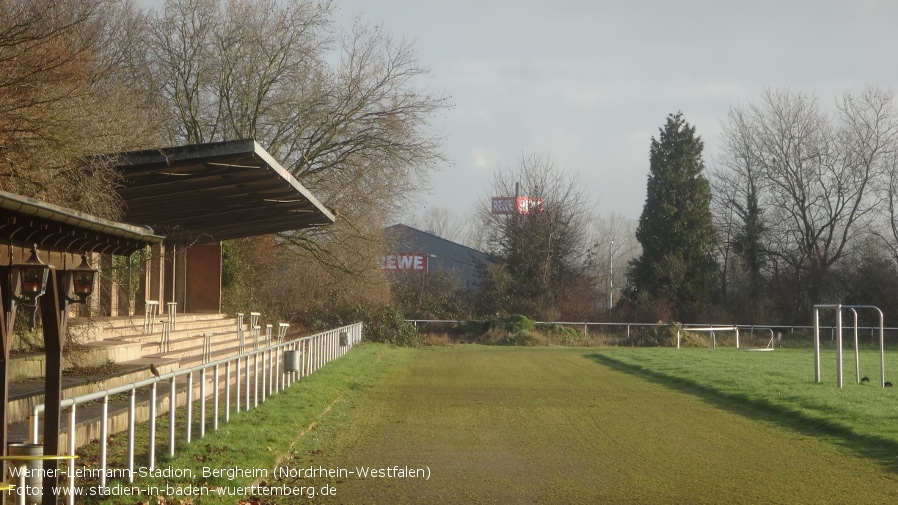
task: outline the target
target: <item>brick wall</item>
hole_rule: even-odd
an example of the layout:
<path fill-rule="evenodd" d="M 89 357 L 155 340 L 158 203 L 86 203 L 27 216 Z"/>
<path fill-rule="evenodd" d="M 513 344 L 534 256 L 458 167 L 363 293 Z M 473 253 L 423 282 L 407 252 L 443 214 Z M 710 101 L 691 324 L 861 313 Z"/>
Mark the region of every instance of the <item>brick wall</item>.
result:
<path fill-rule="evenodd" d="M 192 245 L 187 251 L 186 265 L 186 312 L 220 312 L 221 304 L 221 276 L 222 256 L 220 243 Z M 179 305 L 178 311 L 185 310 Z"/>

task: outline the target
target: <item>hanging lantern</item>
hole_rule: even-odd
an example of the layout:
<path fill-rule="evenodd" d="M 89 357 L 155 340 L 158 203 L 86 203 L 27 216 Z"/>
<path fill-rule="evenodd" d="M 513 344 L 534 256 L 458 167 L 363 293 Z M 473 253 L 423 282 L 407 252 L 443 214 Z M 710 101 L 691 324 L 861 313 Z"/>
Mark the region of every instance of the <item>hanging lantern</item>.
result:
<path fill-rule="evenodd" d="M 14 269 L 13 286 L 11 286 L 11 292 L 16 294 L 16 288 L 15 284 L 19 283 L 20 289 L 17 297 L 22 300 L 33 301 L 38 297 L 45 294 L 49 271 L 51 266 L 40 260 L 35 244 L 31 250 L 31 256 L 23 263 L 14 265 Z"/>
<path fill-rule="evenodd" d="M 66 272 L 69 277 L 70 292 L 72 296 L 67 298 L 70 302 L 77 303 L 84 303 L 87 297 L 91 296 L 94 288 L 94 282 L 97 270 L 91 267 L 87 258 L 87 253 L 83 253 L 81 263 L 76 267 Z"/>

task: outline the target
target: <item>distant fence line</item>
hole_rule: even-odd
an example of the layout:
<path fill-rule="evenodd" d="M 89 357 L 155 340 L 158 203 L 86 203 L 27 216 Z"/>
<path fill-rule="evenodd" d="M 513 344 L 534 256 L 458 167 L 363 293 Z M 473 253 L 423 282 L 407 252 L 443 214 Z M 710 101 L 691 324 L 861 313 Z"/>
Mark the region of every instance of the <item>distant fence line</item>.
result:
<path fill-rule="evenodd" d="M 626 330 L 626 337 L 630 337 L 632 329 L 642 327 L 653 327 L 664 326 L 668 323 L 595 322 L 548 321 L 535 321 L 536 325 L 560 325 L 580 329 L 584 335 L 588 335 L 590 327 L 603 328 L 618 328 Z M 709 328 L 719 326 L 723 329 L 736 327 L 741 331 L 766 331 L 771 330 L 776 333 L 783 334 L 792 334 L 798 331 L 807 331 L 813 334 L 814 325 L 803 326 L 797 325 L 761 325 L 733 324 L 683 324 L 683 330 L 688 331 L 690 327 Z M 405 321 L 415 324 L 416 329 L 419 325 L 430 324 L 460 324 L 470 322 L 472 320 L 444 320 L 410 319 Z M 856 328 L 859 333 L 868 331 L 871 338 L 876 338 L 875 332 L 879 332 L 879 326 L 860 326 Z M 820 325 L 821 332 L 829 330 L 831 339 L 835 340 L 836 326 Z M 884 332 L 898 333 L 898 327 L 885 327 Z M 847 333 L 855 330 L 854 326 L 843 325 L 843 331 Z"/>

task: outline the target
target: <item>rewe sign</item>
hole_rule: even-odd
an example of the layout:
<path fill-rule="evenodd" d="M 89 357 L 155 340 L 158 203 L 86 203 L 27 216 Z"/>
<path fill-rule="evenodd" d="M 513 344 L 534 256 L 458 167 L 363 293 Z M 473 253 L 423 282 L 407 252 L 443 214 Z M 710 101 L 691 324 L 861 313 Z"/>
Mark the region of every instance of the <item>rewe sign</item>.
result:
<path fill-rule="evenodd" d="M 514 214 L 525 215 L 544 210 L 544 200 L 541 198 L 520 196 L 516 197 L 492 197 L 492 214 L 497 215 L 512 215 Z"/>
<path fill-rule="evenodd" d="M 395 253 L 397 254 L 386 255 L 381 257 L 380 262 L 381 269 L 389 271 L 406 272 L 419 272 L 424 273 L 428 271 L 428 255 L 425 253 Z"/>

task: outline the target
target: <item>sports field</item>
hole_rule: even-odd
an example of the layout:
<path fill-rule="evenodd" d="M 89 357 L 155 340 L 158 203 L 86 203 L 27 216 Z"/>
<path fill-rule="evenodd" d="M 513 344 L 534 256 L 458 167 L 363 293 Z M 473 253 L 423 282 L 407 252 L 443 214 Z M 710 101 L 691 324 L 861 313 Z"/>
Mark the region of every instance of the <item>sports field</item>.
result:
<path fill-rule="evenodd" d="M 390 363 L 368 380 L 357 380 L 297 443 L 289 458 L 280 462 L 282 482 L 315 489 L 319 496 L 278 499 L 277 503 L 332 503 L 363 504 L 422 503 L 570 503 L 637 504 L 722 503 L 769 504 L 898 503 L 898 473 L 881 459 L 866 458 L 843 439 L 795 430 L 797 420 L 777 421 L 775 409 L 761 415 L 749 408 L 691 391 L 680 383 L 666 384 L 663 376 L 642 374 L 624 364 L 629 357 L 595 349 L 457 346 L 420 349 L 383 349 Z M 811 386 L 812 375 L 801 387 L 834 388 L 833 384 Z M 888 400 L 884 409 L 893 411 L 898 403 Z M 366 469 L 378 476 L 360 477 Z M 320 496 L 322 487 L 333 495 Z M 652 352 L 678 352 L 670 348 Z"/>

